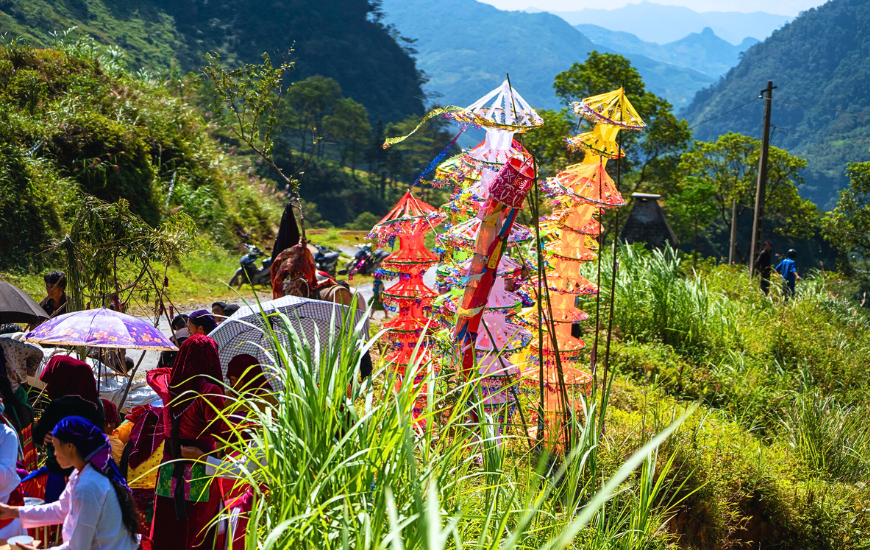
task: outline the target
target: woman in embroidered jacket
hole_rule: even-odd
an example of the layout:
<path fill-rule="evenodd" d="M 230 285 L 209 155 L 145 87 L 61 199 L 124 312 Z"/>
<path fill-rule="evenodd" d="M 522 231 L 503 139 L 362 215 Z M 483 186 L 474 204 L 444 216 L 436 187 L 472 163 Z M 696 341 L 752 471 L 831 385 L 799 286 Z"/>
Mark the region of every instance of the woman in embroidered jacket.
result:
<path fill-rule="evenodd" d="M 96 381 L 90 366 L 84 362 L 66 355 L 56 355 L 48 363 L 40 378 L 45 384 L 45 391 L 51 401 L 33 427 L 33 439 L 39 445 L 45 444 L 48 448 L 48 456 L 47 465 L 50 472 L 68 477 L 73 470 L 58 467 L 53 455 L 53 448 L 49 444 L 52 430 L 59 421 L 70 416 L 81 416 L 98 426 L 103 426 L 105 422 L 104 412 L 98 395 Z"/>
<path fill-rule="evenodd" d="M 218 384 L 222 379 L 217 344 L 210 338 L 201 334 L 194 334 L 183 343 L 171 368 L 154 369 L 147 374 L 148 383 L 167 405 L 163 408 L 163 427 L 166 438 L 163 462 L 159 469 L 151 533 L 153 548 L 161 550 L 181 550 L 223 548 L 223 537 L 218 535 L 216 526 L 211 524 L 220 511 L 221 499 L 219 487 L 206 474 L 204 464 L 187 461 L 174 461 L 181 458 L 181 445 L 194 446 L 206 453 L 213 453 L 225 431 L 224 423 L 220 420 L 219 413 L 224 407 L 223 389 Z"/>
<path fill-rule="evenodd" d="M 108 440 L 102 430 L 85 418 L 73 416 L 60 421 L 54 428 L 51 435 L 55 457 L 61 467 L 74 469 L 59 500 L 53 503 L 33 506 L 16 506 L 0 505 L 0 519 L 18 517 L 25 528 L 34 528 L 62 523 L 63 544 L 56 550 L 135 550 L 139 545 L 139 518 L 125 480 L 111 458 Z M 21 546 L 30 550 L 34 547 Z"/>

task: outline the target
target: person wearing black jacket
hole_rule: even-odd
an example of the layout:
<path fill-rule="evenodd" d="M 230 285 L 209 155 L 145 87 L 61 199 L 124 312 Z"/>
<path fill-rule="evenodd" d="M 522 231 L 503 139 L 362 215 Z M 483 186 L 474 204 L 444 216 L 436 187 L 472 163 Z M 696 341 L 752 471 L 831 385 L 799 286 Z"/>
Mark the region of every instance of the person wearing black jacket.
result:
<path fill-rule="evenodd" d="M 770 240 L 764 240 L 764 248 L 755 261 L 754 267 L 756 272 L 760 275 L 760 290 L 766 295 L 769 293 L 770 279 L 772 271 L 771 264 L 771 256 L 772 244 Z"/>

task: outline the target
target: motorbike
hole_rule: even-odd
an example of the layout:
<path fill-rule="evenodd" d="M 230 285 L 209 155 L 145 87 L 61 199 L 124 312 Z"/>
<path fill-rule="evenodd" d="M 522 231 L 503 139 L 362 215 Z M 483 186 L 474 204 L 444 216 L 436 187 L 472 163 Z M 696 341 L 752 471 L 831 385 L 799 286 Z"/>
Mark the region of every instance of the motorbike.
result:
<path fill-rule="evenodd" d="M 371 245 L 366 244 L 362 245 L 356 245 L 359 250 L 355 255 L 353 259 L 349 261 L 345 269 L 341 270 L 338 274 L 351 276 L 357 273 L 365 275 L 371 275 L 378 269 L 383 261 L 389 254 L 386 250 L 380 249 L 373 251 Z"/>
<path fill-rule="evenodd" d="M 334 278 L 336 274 L 336 269 L 340 256 L 340 252 L 323 246 L 314 244 L 314 245 L 318 252 L 314 256 L 317 270 L 323 271 Z"/>
<path fill-rule="evenodd" d="M 270 270 L 272 262 L 271 256 L 266 258 L 262 261 L 262 267 L 257 267 L 257 259 L 267 255 L 256 246 L 246 244 L 242 245 L 249 251 L 240 259 L 240 266 L 230 280 L 229 285 L 235 287 L 240 287 L 247 283 L 254 285 L 271 285 Z"/>

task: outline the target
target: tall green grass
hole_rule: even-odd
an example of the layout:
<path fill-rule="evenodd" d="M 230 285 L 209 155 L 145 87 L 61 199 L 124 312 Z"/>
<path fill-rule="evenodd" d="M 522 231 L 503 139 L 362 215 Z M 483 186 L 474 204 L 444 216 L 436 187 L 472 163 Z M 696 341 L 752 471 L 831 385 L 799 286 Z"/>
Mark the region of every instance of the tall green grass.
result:
<path fill-rule="evenodd" d="M 226 415 L 245 413 L 249 422 L 236 425 L 224 451 L 250 459 L 241 482 L 252 485 L 257 498 L 246 537 L 246 548 L 377 548 L 408 549 L 473 548 L 566 548 L 582 542 L 584 548 L 658 548 L 668 540 L 664 528 L 676 505 L 664 497 L 670 490 L 672 460 L 657 460 L 656 448 L 684 421 L 690 410 L 630 455 L 609 480 L 597 468 L 600 431 L 594 404 L 569 420 L 576 423 L 568 456 L 550 455 L 544 448 L 529 452 L 526 441 L 509 431 L 500 441 L 491 422 L 470 422 L 472 409 L 482 413 L 478 378 L 461 382 L 453 397 L 434 392 L 440 376 L 430 362 L 418 361 L 397 388 L 389 367 L 379 369 L 371 380 L 360 382 L 357 376 L 361 356 L 376 340 L 364 342 L 360 326 L 354 326 L 350 318 L 335 320 L 335 336 L 328 342 L 306 342 L 293 333 L 286 315 L 270 315 L 273 324 L 291 335 L 289 341 L 272 334 L 272 340 L 285 390 L 257 398 L 237 395 Z M 427 396 L 425 410 L 416 423 L 411 414 L 419 395 Z M 417 372 L 425 373 L 424 382 L 416 387 L 410 382 Z"/>
<path fill-rule="evenodd" d="M 710 291 L 702 278 L 689 276 L 684 272 L 681 259 L 673 249 L 645 251 L 640 243 L 620 247 L 618 253 L 615 292 L 614 322 L 625 336 L 643 341 L 654 341 L 670 345 L 684 353 L 699 354 L 711 348 L 722 347 L 737 341 L 738 335 L 736 323 L 737 307 L 721 294 Z M 602 303 L 606 303 L 611 285 L 611 272 L 602 270 Z M 584 265 L 586 278 L 592 278 L 594 266 L 592 262 Z M 610 264 L 605 251 L 603 259 L 605 265 Z"/>

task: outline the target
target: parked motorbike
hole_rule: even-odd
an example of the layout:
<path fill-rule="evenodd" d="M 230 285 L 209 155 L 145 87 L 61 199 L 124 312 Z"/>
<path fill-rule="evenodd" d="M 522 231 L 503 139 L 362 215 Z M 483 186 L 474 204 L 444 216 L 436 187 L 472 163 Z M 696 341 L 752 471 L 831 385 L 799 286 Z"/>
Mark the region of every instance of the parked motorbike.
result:
<path fill-rule="evenodd" d="M 262 267 L 257 266 L 257 259 L 267 255 L 256 246 L 246 244 L 243 246 L 249 251 L 240 259 L 240 268 L 235 272 L 228 285 L 235 287 L 240 287 L 247 283 L 254 285 L 267 285 L 271 284 L 270 271 L 272 260 L 270 256 L 262 261 Z"/>
<path fill-rule="evenodd" d="M 340 252 L 323 246 L 314 244 L 318 252 L 314 256 L 317 270 L 323 271 L 334 278 L 336 274 L 336 269 L 340 256 Z"/>
<path fill-rule="evenodd" d="M 355 255 L 353 259 L 349 261 L 345 269 L 341 270 L 338 274 L 351 276 L 357 273 L 365 275 L 371 275 L 378 269 L 383 261 L 389 254 L 386 250 L 380 249 L 373 251 L 371 245 L 366 244 L 362 245 L 356 245 L 359 250 Z"/>

